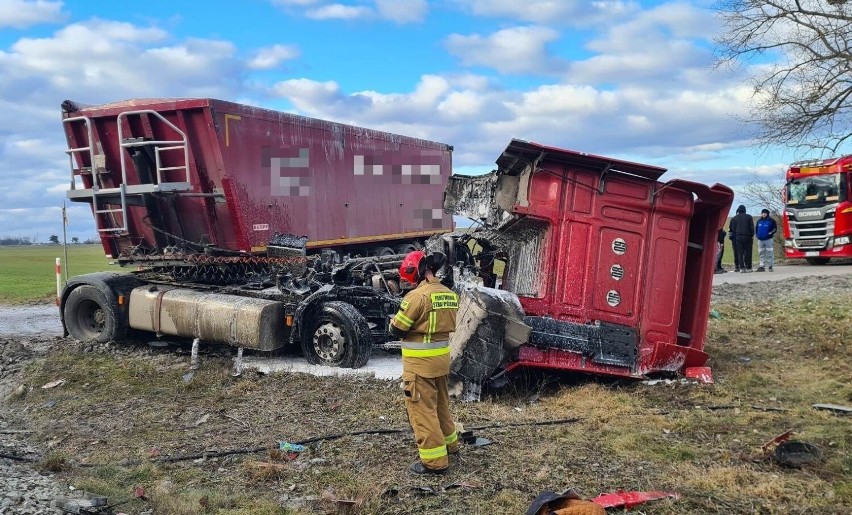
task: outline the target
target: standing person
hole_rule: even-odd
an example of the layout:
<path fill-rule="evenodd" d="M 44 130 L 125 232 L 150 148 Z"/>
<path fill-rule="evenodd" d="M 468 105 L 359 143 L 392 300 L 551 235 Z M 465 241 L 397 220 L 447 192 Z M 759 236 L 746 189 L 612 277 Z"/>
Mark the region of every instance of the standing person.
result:
<path fill-rule="evenodd" d="M 756 221 L 755 234 L 758 240 L 759 262 L 759 266 L 757 272 L 766 272 L 765 265 L 771 273 L 772 272 L 774 263 L 774 236 L 777 231 L 777 224 L 771 216 L 768 209 L 762 209 L 760 218 Z"/>
<path fill-rule="evenodd" d="M 754 221 L 752 216 L 746 213 L 746 207 L 743 205 L 739 205 L 736 211 L 736 215 L 731 219 L 729 226 L 730 236 L 734 244 L 736 261 L 735 268 L 744 273 L 753 271 L 752 266 L 753 241 L 754 233 Z"/>
<path fill-rule="evenodd" d="M 450 363 L 449 334 L 455 330 L 456 316 L 458 309 L 458 298 L 456 294 L 441 284 L 434 274 L 445 264 L 446 258 L 441 252 L 428 255 L 421 251 L 413 251 L 406 256 L 399 267 L 400 277 L 417 286 L 405 296 L 395 317 L 391 320 L 389 330 L 392 335 L 401 339 L 402 346 L 403 380 L 406 408 L 419 452 L 420 460 L 410 465 L 410 471 L 416 474 L 444 474 L 449 466 L 448 455 L 459 451 L 458 437 L 449 407 L 448 378 Z"/>
<path fill-rule="evenodd" d="M 716 261 L 714 273 L 717 274 L 725 273 L 726 271 L 722 266 L 722 260 L 724 253 L 724 246 L 726 233 L 723 228 L 720 228 L 717 235 Z"/>

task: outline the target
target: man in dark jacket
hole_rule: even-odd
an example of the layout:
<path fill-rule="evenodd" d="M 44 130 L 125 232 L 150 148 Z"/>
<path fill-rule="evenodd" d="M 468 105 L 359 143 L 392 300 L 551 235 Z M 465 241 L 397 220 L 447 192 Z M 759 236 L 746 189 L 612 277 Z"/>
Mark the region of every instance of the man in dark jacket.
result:
<path fill-rule="evenodd" d="M 746 213 L 746 207 L 743 205 L 739 205 L 736 211 L 736 215 L 731 219 L 729 226 L 730 237 L 734 245 L 735 263 L 735 270 L 743 273 L 752 272 L 752 255 L 754 231 L 754 221 L 751 215 Z"/>
<path fill-rule="evenodd" d="M 756 272 L 762 272 L 766 271 L 765 265 L 771 273 L 772 272 L 774 263 L 774 236 L 777 231 L 777 224 L 771 216 L 768 209 L 762 209 L 760 218 L 756 221 L 755 234 L 758 240 L 759 262 L 759 266 Z"/>
<path fill-rule="evenodd" d="M 725 273 L 726 271 L 722 266 L 722 260 L 724 253 L 724 249 L 725 239 L 726 233 L 723 228 L 720 228 L 717 235 L 717 242 L 716 261 L 714 273 L 717 274 Z"/>

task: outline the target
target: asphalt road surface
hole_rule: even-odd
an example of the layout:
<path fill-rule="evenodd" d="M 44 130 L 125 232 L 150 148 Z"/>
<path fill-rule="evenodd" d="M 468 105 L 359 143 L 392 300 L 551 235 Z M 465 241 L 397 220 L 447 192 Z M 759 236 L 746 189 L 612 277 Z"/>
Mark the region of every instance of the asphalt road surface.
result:
<path fill-rule="evenodd" d="M 852 275 L 852 263 L 830 263 L 822 266 L 815 266 L 803 264 L 791 265 L 776 265 L 773 272 L 736 273 L 730 270 L 726 273 L 714 275 L 713 284 L 737 284 L 768 281 L 782 281 L 788 279 L 804 277 L 818 277 Z"/>

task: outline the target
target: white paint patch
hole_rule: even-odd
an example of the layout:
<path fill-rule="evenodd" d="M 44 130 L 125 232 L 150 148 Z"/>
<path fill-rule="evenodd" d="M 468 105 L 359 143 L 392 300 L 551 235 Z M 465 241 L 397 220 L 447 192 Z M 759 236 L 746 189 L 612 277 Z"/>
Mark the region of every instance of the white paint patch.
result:
<path fill-rule="evenodd" d="M 334 376 L 339 377 L 349 376 L 362 377 L 371 377 L 383 380 L 395 380 L 402 377 L 402 362 L 400 356 L 375 352 L 364 367 L 357 369 L 340 368 L 327 366 L 311 365 L 303 357 L 280 357 L 272 358 L 253 356 L 243 358 L 243 370 L 254 369 L 261 373 L 267 374 L 275 372 L 302 373 L 320 377 Z"/>

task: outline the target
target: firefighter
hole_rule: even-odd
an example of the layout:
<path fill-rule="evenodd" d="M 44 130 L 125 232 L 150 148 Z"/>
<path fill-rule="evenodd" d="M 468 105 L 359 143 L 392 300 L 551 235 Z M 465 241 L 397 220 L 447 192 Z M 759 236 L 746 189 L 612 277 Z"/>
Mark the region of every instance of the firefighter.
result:
<path fill-rule="evenodd" d="M 449 407 L 448 378 L 450 363 L 449 335 L 455 328 L 458 299 L 457 295 L 440 283 L 434 274 L 447 262 L 443 253 L 434 253 L 427 256 L 423 251 L 414 251 L 406 255 L 400 267 L 400 278 L 417 286 L 404 297 L 399 310 L 390 322 L 389 331 L 393 336 L 401 340 L 403 368 L 403 383 L 406 407 L 421 459 L 410 466 L 410 471 L 417 474 L 444 474 L 448 467 L 448 454 L 456 454 L 459 449 L 458 437 Z"/>

